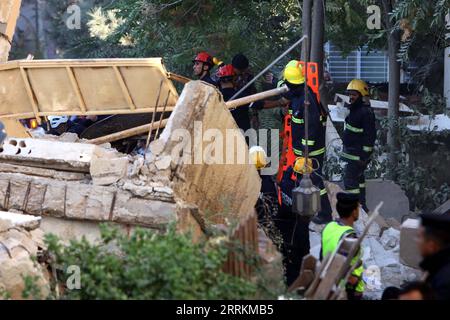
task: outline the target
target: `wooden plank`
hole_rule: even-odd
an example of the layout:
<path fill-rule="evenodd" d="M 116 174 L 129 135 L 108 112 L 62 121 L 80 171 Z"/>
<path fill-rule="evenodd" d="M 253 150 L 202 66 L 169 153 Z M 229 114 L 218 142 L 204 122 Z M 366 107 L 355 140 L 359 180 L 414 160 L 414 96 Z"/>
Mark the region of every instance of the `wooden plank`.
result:
<path fill-rule="evenodd" d="M 74 91 L 77 97 L 79 104 L 81 112 L 86 113 L 86 105 L 81 93 L 81 91 L 78 84 L 72 69 L 70 66 L 66 66 L 66 69 L 71 83 Z"/>
<path fill-rule="evenodd" d="M 337 253 L 334 258 L 326 272 L 324 278 L 320 282 L 317 289 L 313 295 L 313 300 L 326 300 L 330 297 L 333 292 L 333 287 L 337 284 L 340 279 L 339 276 L 342 272 L 342 269 L 344 266 L 347 258 Z"/>
<path fill-rule="evenodd" d="M 15 30 L 17 20 L 20 14 L 21 0 L 13 0 L 12 8 L 11 9 L 6 26 L 5 34 L 8 38 L 10 42 L 12 42 Z"/>
<path fill-rule="evenodd" d="M 122 75 L 118 67 L 117 66 L 113 66 L 114 72 L 121 88 L 123 94 L 130 108 L 130 110 L 135 110 L 136 108 L 128 89 L 126 85 Z"/>
<path fill-rule="evenodd" d="M 168 74 L 168 78 L 184 84 L 188 83 L 188 82 L 192 81 L 192 80 L 186 77 L 173 73 L 169 72 Z"/>
<path fill-rule="evenodd" d="M 25 88 L 34 113 L 38 124 L 41 124 L 42 122 L 39 116 L 38 117 L 39 111 L 38 106 L 36 101 L 35 100 L 31 86 L 29 80 L 26 70 L 22 67 L 21 66 L 20 71 L 21 75 L 24 82 Z"/>
<path fill-rule="evenodd" d="M 291 292 L 301 287 L 305 287 L 306 288 L 311 284 L 314 279 L 316 263 L 317 263 L 317 259 L 313 256 L 309 254 L 302 259 L 302 263 L 300 271 L 299 276 L 292 284 L 289 288 L 287 292 Z M 312 276 L 310 279 L 310 275 Z"/>

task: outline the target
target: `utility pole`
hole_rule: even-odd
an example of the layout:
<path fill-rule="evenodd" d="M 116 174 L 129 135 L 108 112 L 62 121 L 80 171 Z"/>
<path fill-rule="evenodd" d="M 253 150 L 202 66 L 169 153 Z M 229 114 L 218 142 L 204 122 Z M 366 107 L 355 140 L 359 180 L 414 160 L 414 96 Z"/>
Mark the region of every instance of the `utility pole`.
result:
<path fill-rule="evenodd" d="M 16 24 L 20 11 L 21 4 L 21 0 L 0 0 L 0 62 L 7 62 L 15 30 Z"/>

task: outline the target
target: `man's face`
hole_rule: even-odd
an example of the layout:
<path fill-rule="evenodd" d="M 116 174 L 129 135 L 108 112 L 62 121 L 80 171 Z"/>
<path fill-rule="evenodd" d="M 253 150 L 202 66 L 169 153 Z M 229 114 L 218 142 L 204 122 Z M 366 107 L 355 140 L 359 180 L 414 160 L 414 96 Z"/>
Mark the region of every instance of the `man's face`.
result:
<path fill-rule="evenodd" d="M 420 291 L 418 290 L 412 290 L 412 291 L 399 295 L 399 300 L 424 300 L 422 295 Z"/>
<path fill-rule="evenodd" d="M 360 204 L 358 204 L 357 208 L 354 210 L 352 214 L 354 221 L 358 221 L 359 217 L 360 208 Z"/>
<path fill-rule="evenodd" d="M 201 76 L 203 72 L 203 68 L 204 64 L 202 62 L 198 61 L 194 61 L 193 67 L 194 75 L 198 77 L 200 77 Z"/>
<path fill-rule="evenodd" d="M 424 257 L 430 256 L 434 254 L 440 250 L 439 245 L 434 241 L 428 237 L 427 236 L 425 232 L 425 227 L 421 226 L 418 233 L 417 239 L 417 243 L 421 256 Z"/>
<path fill-rule="evenodd" d="M 361 95 L 360 94 L 358 91 L 350 90 L 348 94 L 349 95 L 349 99 L 351 104 L 355 103 Z"/>

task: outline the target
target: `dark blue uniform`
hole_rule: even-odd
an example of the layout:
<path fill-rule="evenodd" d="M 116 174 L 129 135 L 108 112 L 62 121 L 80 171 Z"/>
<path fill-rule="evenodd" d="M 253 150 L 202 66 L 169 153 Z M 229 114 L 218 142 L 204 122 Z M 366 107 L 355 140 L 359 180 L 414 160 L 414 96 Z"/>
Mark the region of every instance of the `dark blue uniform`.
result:
<path fill-rule="evenodd" d="M 375 116 L 370 105 L 364 104 L 361 98 L 353 104 L 349 105 L 350 113 L 345 120 L 343 139 L 343 146 L 344 148 L 342 158 L 348 162 L 344 174 L 344 183 L 346 191 L 352 193 L 359 195 L 361 205 L 367 211 L 365 195 L 365 180 L 364 173 L 370 161 L 370 157 L 373 152 L 374 145 L 376 138 Z"/>
<path fill-rule="evenodd" d="M 332 211 L 325 186 L 322 177 L 322 171 L 325 152 L 326 118 L 325 113 L 321 111 L 321 107 L 315 95 L 309 87 L 308 100 L 310 103 L 308 110 L 308 142 L 305 138 L 305 111 L 304 104 L 305 100 L 304 89 L 302 85 L 299 89 L 291 90 L 291 94 L 286 96 L 291 102 L 289 110 L 292 115 L 291 125 L 292 129 L 292 142 L 294 154 L 299 157 L 304 157 L 306 154 L 306 146 L 308 143 L 308 152 L 309 158 L 313 159 L 313 166 L 318 168 L 311 176 L 312 183 L 321 190 L 321 210 L 318 216 L 325 221 L 332 221 Z M 297 179 L 301 179 L 300 174 Z"/>

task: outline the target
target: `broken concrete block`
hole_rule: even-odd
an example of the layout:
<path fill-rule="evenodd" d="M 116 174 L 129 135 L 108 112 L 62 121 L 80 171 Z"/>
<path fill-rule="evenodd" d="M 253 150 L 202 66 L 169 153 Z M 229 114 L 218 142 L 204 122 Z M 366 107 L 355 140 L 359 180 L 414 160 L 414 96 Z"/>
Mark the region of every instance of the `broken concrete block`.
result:
<path fill-rule="evenodd" d="M 43 232 L 53 234 L 59 237 L 62 241 L 79 240 L 84 236 L 89 242 L 94 243 L 100 239 L 100 231 L 98 222 L 90 221 L 77 220 L 63 219 L 45 216 L 43 216 L 41 223 L 40 228 Z"/>
<path fill-rule="evenodd" d="M 389 228 L 383 232 L 381 239 L 380 237 L 380 242 L 383 246 L 385 250 L 391 250 L 395 248 L 399 245 L 400 239 L 400 231 L 396 230 L 392 228 Z"/>
<path fill-rule="evenodd" d="M 422 260 L 417 246 L 416 239 L 418 235 L 420 224 L 419 220 L 415 219 L 408 219 L 401 225 L 400 238 L 400 261 L 401 263 L 413 268 L 419 268 L 419 264 Z"/>
<path fill-rule="evenodd" d="M 66 204 L 65 217 L 73 219 L 85 219 L 86 215 L 87 199 L 91 190 L 91 188 L 87 185 L 68 185 L 66 195 Z"/>
<path fill-rule="evenodd" d="M 48 215 L 58 217 L 64 217 L 65 213 L 66 185 L 63 183 L 57 183 L 47 184 L 47 189 L 42 207 L 42 211 L 44 215 Z"/>
<path fill-rule="evenodd" d="M 228 139 L 234 141 L 222 141 L 223 154 L 217 162 L 205 163 L 204 152 L 210 144 L 200 139 L 198 144 L 196 140 L 184 149 L 180 149 L 180 130 L 184 130 L 188 136 L 195 138 L 199 135 L 199 131 L 206 132 L 211 129 L 215 132 L 220 132 L 222 137 L 226 140 L 227 130 L 238 129 L 230 112 L 223 101 L 219 92 L 214 88 L 197 81 L 192 81 L 186 84 L 166 127 L 159 138 L 164 144 L 164 148 L 159 157 L 168 156 L 172 157 L 172 161 L 180 162 L 175 171 L 174 188 L 174 195 L 188 203 L 197 204 L 202 215 L 207 211 L 218 213 L 212 217 L 212 223 L 222 223 L 225 217 L 229 218 L 233 217 L 238 218 L 252 212 L 260 191 L 261 181 L 257 171 L 253 165 L 234 161 L 227 161 L 226 155 L 235 153 L 237 146 L 243 145 L 242 153 L 248 157 L 248 149 L 243 135 L 239 134 Z M 233 144 L 233 150 L 225 150 L 224 146 Z"/>
<path fill-rule="evenodd" d="M 112 214 L 113 206 L 112 208 L 115 195 L 113 191 L 97 188 L 92 188 L 87 199 L 86 206 L 86 214 L 85 219 L 91 220 L 102 221 L 109 221 Z"/>
<path fill-rule="evenodd" d="M 8 179 L 1 177 L 0 178 L 0 209 L 5 210 L 7 210 L 6 205 L 7 207 L 8 196 L 7 196 L 9 192 L 9 179 Z"/>
<path fill-rule="evenodd" d="M 26 213 L 34 215 L 41 215 L 42 213 L 42 204 L 43 204 L 47 186 L 45 185 L 47 184 L 41 184 L 34 182 L 33 181 L 30 185 L 30 189 L 24 210 Z"/>
<path fill-rule="evenodd" d="M 11 180 L 10 185 L 10 192 L 8 204 L 8 210 L 13 209 L 20 210 L 24 210 L 26 195 L 27 197 L 29 186 L 30 186 L 30 182 L 25 180 Z"/>
<path fill-rule="evenodd" d="M 154 200 L 149 200 L 132 197 L 130 193 L 124 192 L 117 193 L 112 220 L 116 222 L 143 225 L 151 227 L 160 227 L 166 225 L 166 224 L 176 220 L 176 204 L 174 203 L 165 202 Z"/>
<path fill-rule="evenodd" d="M 22 165 L 30 164 L 30 166 L 43 167 L 54 169 L 66 169 L 70 171 L 85 172 L 89 171 L 89 166 L 92 156 L 98 147 L 94 145 L 77 143 L 73 143 L 54 141 L 51 142 L 51 148 L 49 148 L 50 141 L 38 139 L 22 139 L 8 138 L 3 145 L 3 152 L 0 153 L 0 158 L 2 162 L 17 164 Z"/>
<path fill-rule="evenodd" d="M 392 217 L 402 222 L 402 218 L 410 213 L 409 209 L 409 201 L 401 187 L 395 184 L 394 182 L 386 180 L 366 180 L 366 194 L 367 206 L 373 210 L 382 200 L 384 203 L 380 210 L 380 215 L 386 219 Z"/>
<path fill-rule="evenodd" d="M 99 157 L 95 154 L 93 155 L 90 163 L 90 167 L 89 171 L 94 185 L 109 185 L 114 183 L 126 176 L 128 167 L 128 158 L 124 156 L 122 157 L 115 157 L 112 153 L 110 158 L 105 156 Z"/>
<path fill-rule="evenodd" d="M 40 223 L 41 218 L 29 215 L 20 214 L 9 212 L 0 211 L 0 221 L 11 225 L 11 227 L 21 227 L 27 230 L 32 230 L 38 228 Z"/>
<path fill-rule="evenodd" d="M 31 258 L 37 255 L 38 245 L 33 239 L 30 233 L 22 229 L 11 229 L 0 233 L 0 242 L 3 244 L 0 247 L 0 290 L 8 295 L 13 299 L 23 299 L 22 295 L 25 285 L 23 277 L 28 276 L 35 278 L 38 296 L 31 297 L 37 299 L 43 299 L 47 297 L 50 292 L 50 287 L 48 281 L 49 277 L 45 270 L 42 266 L 35 264 Z"/>
<path fill-rule="evenodd" d="M 358 221 L 355 222 L 354 227 L 354 228 L 357 233 L 357 234 L 361 234 L 365 228 L 368 222 L 370 217 L 369 216 L 361 207 L 360 209 L 360 213 Z M 379 225 L 376 223 L 372 223 L 370 227 L 369 228 L 367 235 L 368 237 L 372 236 L 373 237 L 379 237 L 381 233 L 381 229 Z"/>
<path fill-rule="evenodd" d="M 390 228 L 393 228 L 397 230 L 400 230 L 401 226 L 401 223 L 394 218 L 389 218 L 385 220 L 387 224 Z"/>

